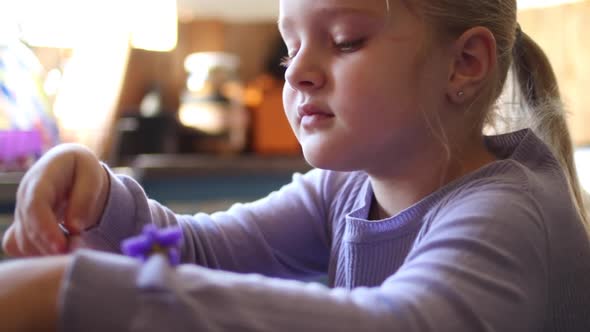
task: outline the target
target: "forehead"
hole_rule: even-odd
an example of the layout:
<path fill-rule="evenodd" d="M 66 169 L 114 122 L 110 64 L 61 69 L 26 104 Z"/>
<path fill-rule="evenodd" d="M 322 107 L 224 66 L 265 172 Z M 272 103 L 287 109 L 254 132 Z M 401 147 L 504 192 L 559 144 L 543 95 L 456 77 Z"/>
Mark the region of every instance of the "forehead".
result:
<path fill-rule="evenodd" d="M 377 7 L 382 9 L 387 7 L 387 0 L 280 0 L 280 5 L 287 5 L 306 2 L 306 6 L 313 4 L 320 6 L 328 6 L 332 7 L 336 6 L 355 7 Z M 400 1 L 398 0 L 388 0 L 391 1 Z"/>
<path fill-rule="evenodd" d="M 283 22 L 287 23 L 301 16 L 305 16 L 317 14 L 331 15 L 335 15 L 339 13 L 355 13 L 382 16 L 386 14 L 389 8 L 389 2 L 401 0 L 280 0 L 280 4 L 279 25 Z"/>

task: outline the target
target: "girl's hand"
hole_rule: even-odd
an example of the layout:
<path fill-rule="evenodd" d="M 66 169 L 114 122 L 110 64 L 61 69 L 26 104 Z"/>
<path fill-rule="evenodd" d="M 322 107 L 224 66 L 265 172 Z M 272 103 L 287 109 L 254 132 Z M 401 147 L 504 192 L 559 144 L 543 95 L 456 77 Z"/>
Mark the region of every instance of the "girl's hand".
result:
<path fill-rule="evenodd" d="M 99 162 L 98 158 L 88 149 L 80 145 L 70 144 L 63 144 L 49 151 L 25 174 L 18 188 L 14 223 L 7 229 L 3 241 L 3 249 L 8 255 L 22 257 L 55 254 L 67 252 L 69 248 L 67 239 L 59 224 L 68 230 L 71 235 L 75 235 L 97 224 L 102 214 L 108 196 L 109 184 L 109 176 Z"/>
<path fill-rule="evenodd" d="M 0 264 L 0 311 L 2 315 L 0 322 L 0 331 L 56 331 L 58 319 L 58 296 L 64 273 L 71 260 L 67 255 L 58 257 L 21 259 L 10 261 Z"/>

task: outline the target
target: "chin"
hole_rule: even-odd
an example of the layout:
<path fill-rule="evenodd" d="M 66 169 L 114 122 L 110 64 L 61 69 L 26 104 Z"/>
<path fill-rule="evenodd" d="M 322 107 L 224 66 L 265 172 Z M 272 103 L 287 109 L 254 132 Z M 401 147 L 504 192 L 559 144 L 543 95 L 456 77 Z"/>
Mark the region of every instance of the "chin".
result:
<path fill-rule="evenodd" d="M 301 145 L 304 158 L 311 166 L 315 168 L 326 169 L 332 170 L 334 162 L 331 162 L 331 154 L 323 152 L 327 150 L 320 145 L 322 144 L 313 144 L 317 142 L 310 142 L 308 141 Z"/>
<path fill-rule="evenodd" d="M 330 149 L 326 147 L 320 148 L 318 146 L 302 145 L 302 149 L 305 160 L 309 163 L 312 167 L 320 169 L 345 172 L 348 171 L 353 171 L 357 169 L 350 166 L 348 161 L 343 159 L 344 158 L 339 158 L 339 155 L 335 149 Z"/>

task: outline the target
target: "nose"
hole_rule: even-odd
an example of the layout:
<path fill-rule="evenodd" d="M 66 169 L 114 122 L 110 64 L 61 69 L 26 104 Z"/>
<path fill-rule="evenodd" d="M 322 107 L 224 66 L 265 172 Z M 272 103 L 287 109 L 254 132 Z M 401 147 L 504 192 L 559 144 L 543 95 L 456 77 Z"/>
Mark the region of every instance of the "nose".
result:
<path fill-rule="evenodd" d="M 288 84 L 294 89 L 299 91 L 310 92 L 319 89 L 325 85 L 326 77 L 318 58 L 307 52 L 300 51 L 291 61 L 291 62 L 285 73 L 285 78 Z"/>

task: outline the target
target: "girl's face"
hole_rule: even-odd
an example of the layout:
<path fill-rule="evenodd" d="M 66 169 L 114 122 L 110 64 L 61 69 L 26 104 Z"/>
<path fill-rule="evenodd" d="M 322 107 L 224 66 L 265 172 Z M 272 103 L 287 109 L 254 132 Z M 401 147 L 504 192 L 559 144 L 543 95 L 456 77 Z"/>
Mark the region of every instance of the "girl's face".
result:
<path fill-rule="evenodd" d="M 283 100 L 288 119 L 302 147 L 306 159 L 315 167 L 345 171 L 360 170 L 371 172 L 384 171 L 432 143 L 433 138 L 424 114 L 436 110 L 444 101 L 449 68 L 443 50 L 431 46 L 425 49 L 427 33 L 426 25 L 398 0 L 390 0 L 388 13 L 386 0 L 280 0 L 279 30 L 289 50 Z"/>

